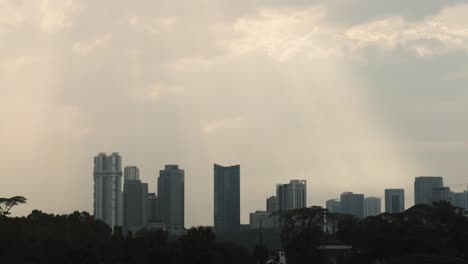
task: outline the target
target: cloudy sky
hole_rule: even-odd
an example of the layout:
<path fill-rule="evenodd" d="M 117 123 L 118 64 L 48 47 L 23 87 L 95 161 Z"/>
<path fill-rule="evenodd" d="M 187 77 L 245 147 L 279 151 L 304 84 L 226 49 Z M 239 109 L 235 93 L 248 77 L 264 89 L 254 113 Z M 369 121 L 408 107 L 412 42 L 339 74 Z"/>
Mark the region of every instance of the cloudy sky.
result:
<path fill-rule="evenodd" d="M 120 0 L 0 0 L 0 163 L 1 169 L 0 198 L 24 194 L 30 201 L 14 210 L 16 214 L 23 215 L 35 208 L 54 213 L 68 213 L 78 209 L 92 212 L 93 156 L 100 152 L 120 152 L 125 165 L 138 165 L 143 179 L 154 192 L 158 171 L 166 164 L 179 164 L 186 171 L 186 222 L 188 226 L 213 224 L 213 163 L 241 165 L 241 203 L 242 223 L 248 223 L 248 212 L 264 209 L 266 197 L 275 193 L 275 183 L 284 183 L 292 179 L 306 179 L 308 183 L 308 205 L 320 205 L 344 191 L 363 193 L 367 196 L 383 196 L 384 188 L 406 188 L 407 206 L 413 205 L 413 177 L 421 175 L 443 175 L 446 185 L 468 183 L 468 2 L 452 0 L 322 0 L 249 0 L 124 1 Z"/>

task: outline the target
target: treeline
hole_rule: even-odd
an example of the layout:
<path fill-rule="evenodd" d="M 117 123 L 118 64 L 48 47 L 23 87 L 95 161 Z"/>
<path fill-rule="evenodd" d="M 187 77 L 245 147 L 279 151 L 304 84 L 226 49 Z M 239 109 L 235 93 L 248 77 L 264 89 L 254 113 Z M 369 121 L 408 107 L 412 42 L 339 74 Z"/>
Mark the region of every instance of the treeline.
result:
<path fill-rule="evenodd" d="M 117 228 L 113 231 L 103 222 L 95 219 L 86 212 L 75 212 L 69 215 L 53 215 L 36 210 L 26 217 L 18 218 L 0 217 L 0 263 L 16 264 L 31 263 L 61 263 L 110 263 L 114 264 L 125 263 L 162 263 L 166 264 L 175 263 L 201 263 L 206 264 L 233 263 L 257 263 L 253 253 L 242 247 L 230 243 L 218 242 L 215 235 L 209 228 L 201 227 L 189 229 L 185 235 L 173 240 L 169 239 L 167 232 L 159 230 L 141 230 L 134 235 L 130 234 L 123 234 L 121 228 Z"/>
<path fill-rule="evenodd" d="M 329 263 L 327 256 L 319 249 L 320 245 L 325 245 L 331 241 L 342 243 L 353 247 L 345 259 L 344 263 L 356 263 L 363 264 L 370 263 L 414 264 L 423 263 L 468 263 L 468 217 L 463 215 L 463 209 L 454 207 L 449 203 L 435 203 L 434 206 L 418 205 L 411 208 L 402 213 L 394 214 L 386 213 L 361 220 L 349 215 L 329 213 L 325 208 L 317 207 L 300 209 L 287 212 L 282 215 L 284 224 L 282 232 L 282 241 L 287 254 L 288 264 L 305 263 Z"/>
<path fill-rule="evenodd" d="M 268 257 L 280 250 L 285 250 L 288 264 L 331 263 L 328 255 L 319 247 L 328 244 L 343 244 L 352 246 L 343 260 L 345 264 L 419 264 L 468 264 L 468 218 L 463 215 L 463 210 L 446 203 L 438 203 L 433 206 L 421 205 L 415 206 L 399 214 L 385 214 L 360 220 L 349 215 L 329 213 L 326 209 L 315 207 L 293 210 L 280 214 L 283 223 L 282 230 L 264 230 L 261 235 L 259 230 L 249 230 L 217 238 L 210 228 L 204 227 L 190 228 L 184 236 L 171 239 L 166 232 L 159 230 L 142 230 L 134 234 L 124 234 L 121 228 L 110 229 L 104 222 L 95 219 L 86 212 L 75 212 L 69 215 L 54 215 L 35 210 L 26 217 L 9 218 L 5 215 L 0 216 L 0 263 L 16 264 L 35 263 L 101 263 L 105 264 L 148 263 L 170 263 L 218 264 L 265 263 Z M 260 235 L 263 247 L 258 245 Z"/>

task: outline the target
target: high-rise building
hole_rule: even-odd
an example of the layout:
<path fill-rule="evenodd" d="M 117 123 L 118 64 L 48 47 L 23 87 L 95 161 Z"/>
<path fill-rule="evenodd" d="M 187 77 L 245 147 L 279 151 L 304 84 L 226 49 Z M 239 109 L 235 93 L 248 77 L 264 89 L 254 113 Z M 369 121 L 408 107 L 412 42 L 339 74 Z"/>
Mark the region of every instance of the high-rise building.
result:
<path fill-rule="evenodd" d="M 274 228 L 279 227 L 279 220 L 278 216 L 274 215 L 273 216 L 271 212 L 259 211 L 254 212 L 256 213 L 250 213 L 249 218 L 249 224 L 250 228 L 260 228 Z"/>
<path fill-rule="evenodd" d="M 415 180 L 414 185 L 414 189 L 415 205 L 419 204 L 423 204 L 432 205 L 432 189 L 435 188 L 439 188 L 443 187 L 443 178 L 439 176 L 422 176 L 420 177 L 416 177 Z"/>
<path fill-rule="evenodd" d="M 112 228 L 115 226 L 121 226 L 123 221 L 122 191 L 122 173 L 121 156 L 117 153 L 113 153 L 109 156 L 104 153 L 100 153 L 94 157 L 94 174 L 93 172 L 94 180 L 94 201 L 93 205 L 94 209 L 94 218 L 102 220 Z"/>
<path fill-rule="evenodd" d="M 277 198 L 276 196 L 272 196 L 268 198 L 267 197 L 266 204 L 267 212 L 273 212 L 278 210 L 277 207 Z"/>
<path fill-rule="evenodd" d="M 303 208 L 307 207 L 307 203 L 306 180 L 291 180 L 289 184 L 277 184 L 277 196 L 278 210 L 283 211 L 291 210 L 296 209 Z"/>
<path fill-rule="evenodd" d="M 124 181 L 131 180 L 139 180 L 139 171 L 138 167 L 134 166 L 126 166 L 124 169 Z"/>
<path fill-rule="evenodd" d="M 226 167 L 214 164 L 214 228 L 216 233 L 230 233 L 240 231 L 240 166 L 238 165 Z"/>
<path fill-rule="evenodd" d="M 467 210 L 466 202 L 467 196 L 466 198 L 467 193 L 466 191 L 464 192 L 458 192 L 460 193 L 455 192 L 451 192 L 450 196 L 452 205 L 459 208 L 464 208 L 462 209 Z"/>
<path fill-rule="evenodd" d="M 326 209 L 331 213 L 341 213 L 341 202 L 337 199 L 326 200 Z"/>
<path fill-rule="evenodd" d="M 148 223 L 154 223 L 161 222 L 161 213 L 159 209 L 159 205 L 158 196 L 154 193 L 148 193 L 147 200 L 147 213 Z"/>
<path fill-rule="evenodd" d="M 368 197 L 364 199 L 364 217 L 375 216 L 380 215 L 381 213 L 381 198 L 375 197 Z"/>
<path fill-rule="evenodd" d="M 124 190 L 123 194 L 124 206 L 124 227 L 128 230 L 137 230 L 147 225 L 147 208 L 148 200 L 147 202 L 148 192 L 148 183 L 143 183 L 138 179 L 126 180 L 124 182 Z"/>
<path fill-rule="evenodd" d="M 179 234 L 184 232 L 184 203 L 185 205 L 184 196 L 185 198 L 184 189 L 184 170 L 179 169 L 179 165 L 165 165 L 165 169 L 160 171 L 160 175 L 158 179 L 158 196 L 162 222 L 165 224 L 169 232 L 175 234 Z"/>
<path fill-rule="evenodd" d="M 449 187 L 439 187 L 437 188 L 432 188 L 432 203 L 439 202 L 451 202 L 451 192 Z"/>
<path fill-rule="evenodd" d="M 385 212 L 390 213 L 399 213 L 404 211 L 405 209 L 405 200 L 404 189 L 386 189 L 385 192 Z"/>
<path fill-rule="evenodd" d="M 351 192 L 345 192 L 340 195 L 341 204 L 341 212 L 345 214 L 348 214 L 356 216 L 358 218 L 362 219 L 364 216 L 364 195 L 362 194 L 355 194 Z"/>

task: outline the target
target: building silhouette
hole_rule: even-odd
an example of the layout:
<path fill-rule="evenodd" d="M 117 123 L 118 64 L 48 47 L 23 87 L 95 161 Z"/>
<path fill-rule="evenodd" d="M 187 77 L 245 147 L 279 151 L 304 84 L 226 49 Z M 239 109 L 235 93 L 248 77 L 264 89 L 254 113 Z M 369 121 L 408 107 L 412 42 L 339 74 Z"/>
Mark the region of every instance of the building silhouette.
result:
<path fill-rule="evenodd" d="M 414 185 L 414 189 L 415 205 L 419 204 L 423 204 L 432 205 L 433 200 L 432 193 L 432 189 L 435 188 L 439 188 L 443 187 L 443 178 L 439 176 L 422 176 L 420 177 L 416 177 L 415 180 Z"/>
<path fill-rule="evenodd" d="M 94 217 L 103 221 L 112 228 L 115 226 L 121 226 L 123 221 L 122 190 L 122 173 L 121 156 L 117 153 L 113 153 L 109 156 L 104 153 L 100 153 L 94 157 L 94 173 L 93 171 L 94 182 L 93 205 Z"/>
<path fill-rule="evenodd" d="M 432 188 L 432 203 L 437 202 L 451 202 L 451 192 L 449 187 L 438 187 L 436 188 Z"/>
<path fill-rule="evenodd" d="M 380 215 L 381 213 L 381 198 L 377 197 L 368 197 L 364 199 L 364 217 L 375 216 Z"/>
<path fill-rule="evenodd" d="M 124 182 L 128 180 L 139 180 L 139 171 L 138 167 L 134 166 L 126 166 L 124 169 Z"/>
<path fill-rule="evenodd" d="M 463 208 L 466 212 L 467 208 L 467 203 L 468 195 L 467 197 L 468 192 L 466 191 L 462 192 L 451 192 L 451 201 L 452 205 L 459 208 Z"/>
<path fill-rule="evenodd" d="M 272 196 L 268 198 L 267 198 L 266 202 L 266 206 L 267 212 L 273 212 L 278 210 L 277 203 L 277 198 L 276 196 Z"/>
<path fill-rule="evenodd" d="M 250 228 L 274 228 L 279 227 L 279 220 L 278 216 L 274 215 L 270 212 L 261 211 L 257 211 L 253 213 L 250 213 L 249 218 L 249 224 Z"/>
<path fill-rule="evenodd" d="M 160 172 L 157 184 L 158 191 L 159 209 L 161 212 L 161 219 L 169 233 L 176 234 L 180 234 L 184 232 L 184 219 L 185 215 L 184 210 L 185 203 L 184 198 L 185 198 L 184 189 L 184 170 L 179 169 L 179 165 L 165 165 L 165 169 L 160 171 Z"/>
<path fill-rule="evenodd" d="M 351 192 L 345 192 L 340 195 L 341 204 L 341 212 L 345 214 L 348 214 L 356 216 L 358 218 L 362 219 L 364 216 L 364 195 L 362 194 L 355 194 Z"/>
<path fill-rule="evenodd" d="M 307 195 L 306 180 L 292 180 L 287 184 L 277 184 L 277 196 L 278 210 L 284 211 L 307 207 L 307 200 L 306 202 Z"/>
<path fill-rule="evenodd" d="M 240 231 L 240 166 L 238 165 L 225 167 L 214 163 L 214 228 L 216 233 L 230 233 Z"/>
<path fill-rule="evenodd" d="M 337 199 L 331 199 L 326 201 L 326 208 L 329 212 L 334 213 L 341 213 L 341 202 Z"/>
<path fill-rule="evenodd" d="M 158 196 L 154 193 L 148 193 L 147 200 L 147 218 L 148 223 L 155 223 L 160 222 L 162 221 L 161 216 L 161 215 Z"/>
<path fill-rule="evenodd" d="M 405 198 L 404 189 L 386 189 L 385 192 L 385 212 L 390 213 L 399 213 L 404 211 L 405 209 Z"/>
<path fill-rule="evenodd" d="M 147 183 L 142 183 L 139 179 L 139 172 L 138 167 L 132 166 L 130 167 L 125 167 L 124 172 L 124 189 L 123 193 L 124 215 L 124 219 L 123 224 L 126 230 L 130 230 L 134 231 L 138 230 L 147 225 L 148 185 Z"/>

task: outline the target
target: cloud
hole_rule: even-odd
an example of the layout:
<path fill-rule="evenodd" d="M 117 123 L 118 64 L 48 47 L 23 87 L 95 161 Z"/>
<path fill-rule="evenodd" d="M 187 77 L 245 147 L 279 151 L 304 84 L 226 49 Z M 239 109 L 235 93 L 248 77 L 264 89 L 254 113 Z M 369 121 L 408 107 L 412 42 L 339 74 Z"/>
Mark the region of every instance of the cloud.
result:
<path fill-rule="evenodd" d="M 72 49 L 73 52 L 82 55 L 86 55 L 90 53 L 99 48 L 105 48 L 111 40 L 113 36 L 109 33 L 96 37 L 96 38 L 89 42 L 77 42 L 73 44 Z"/>

